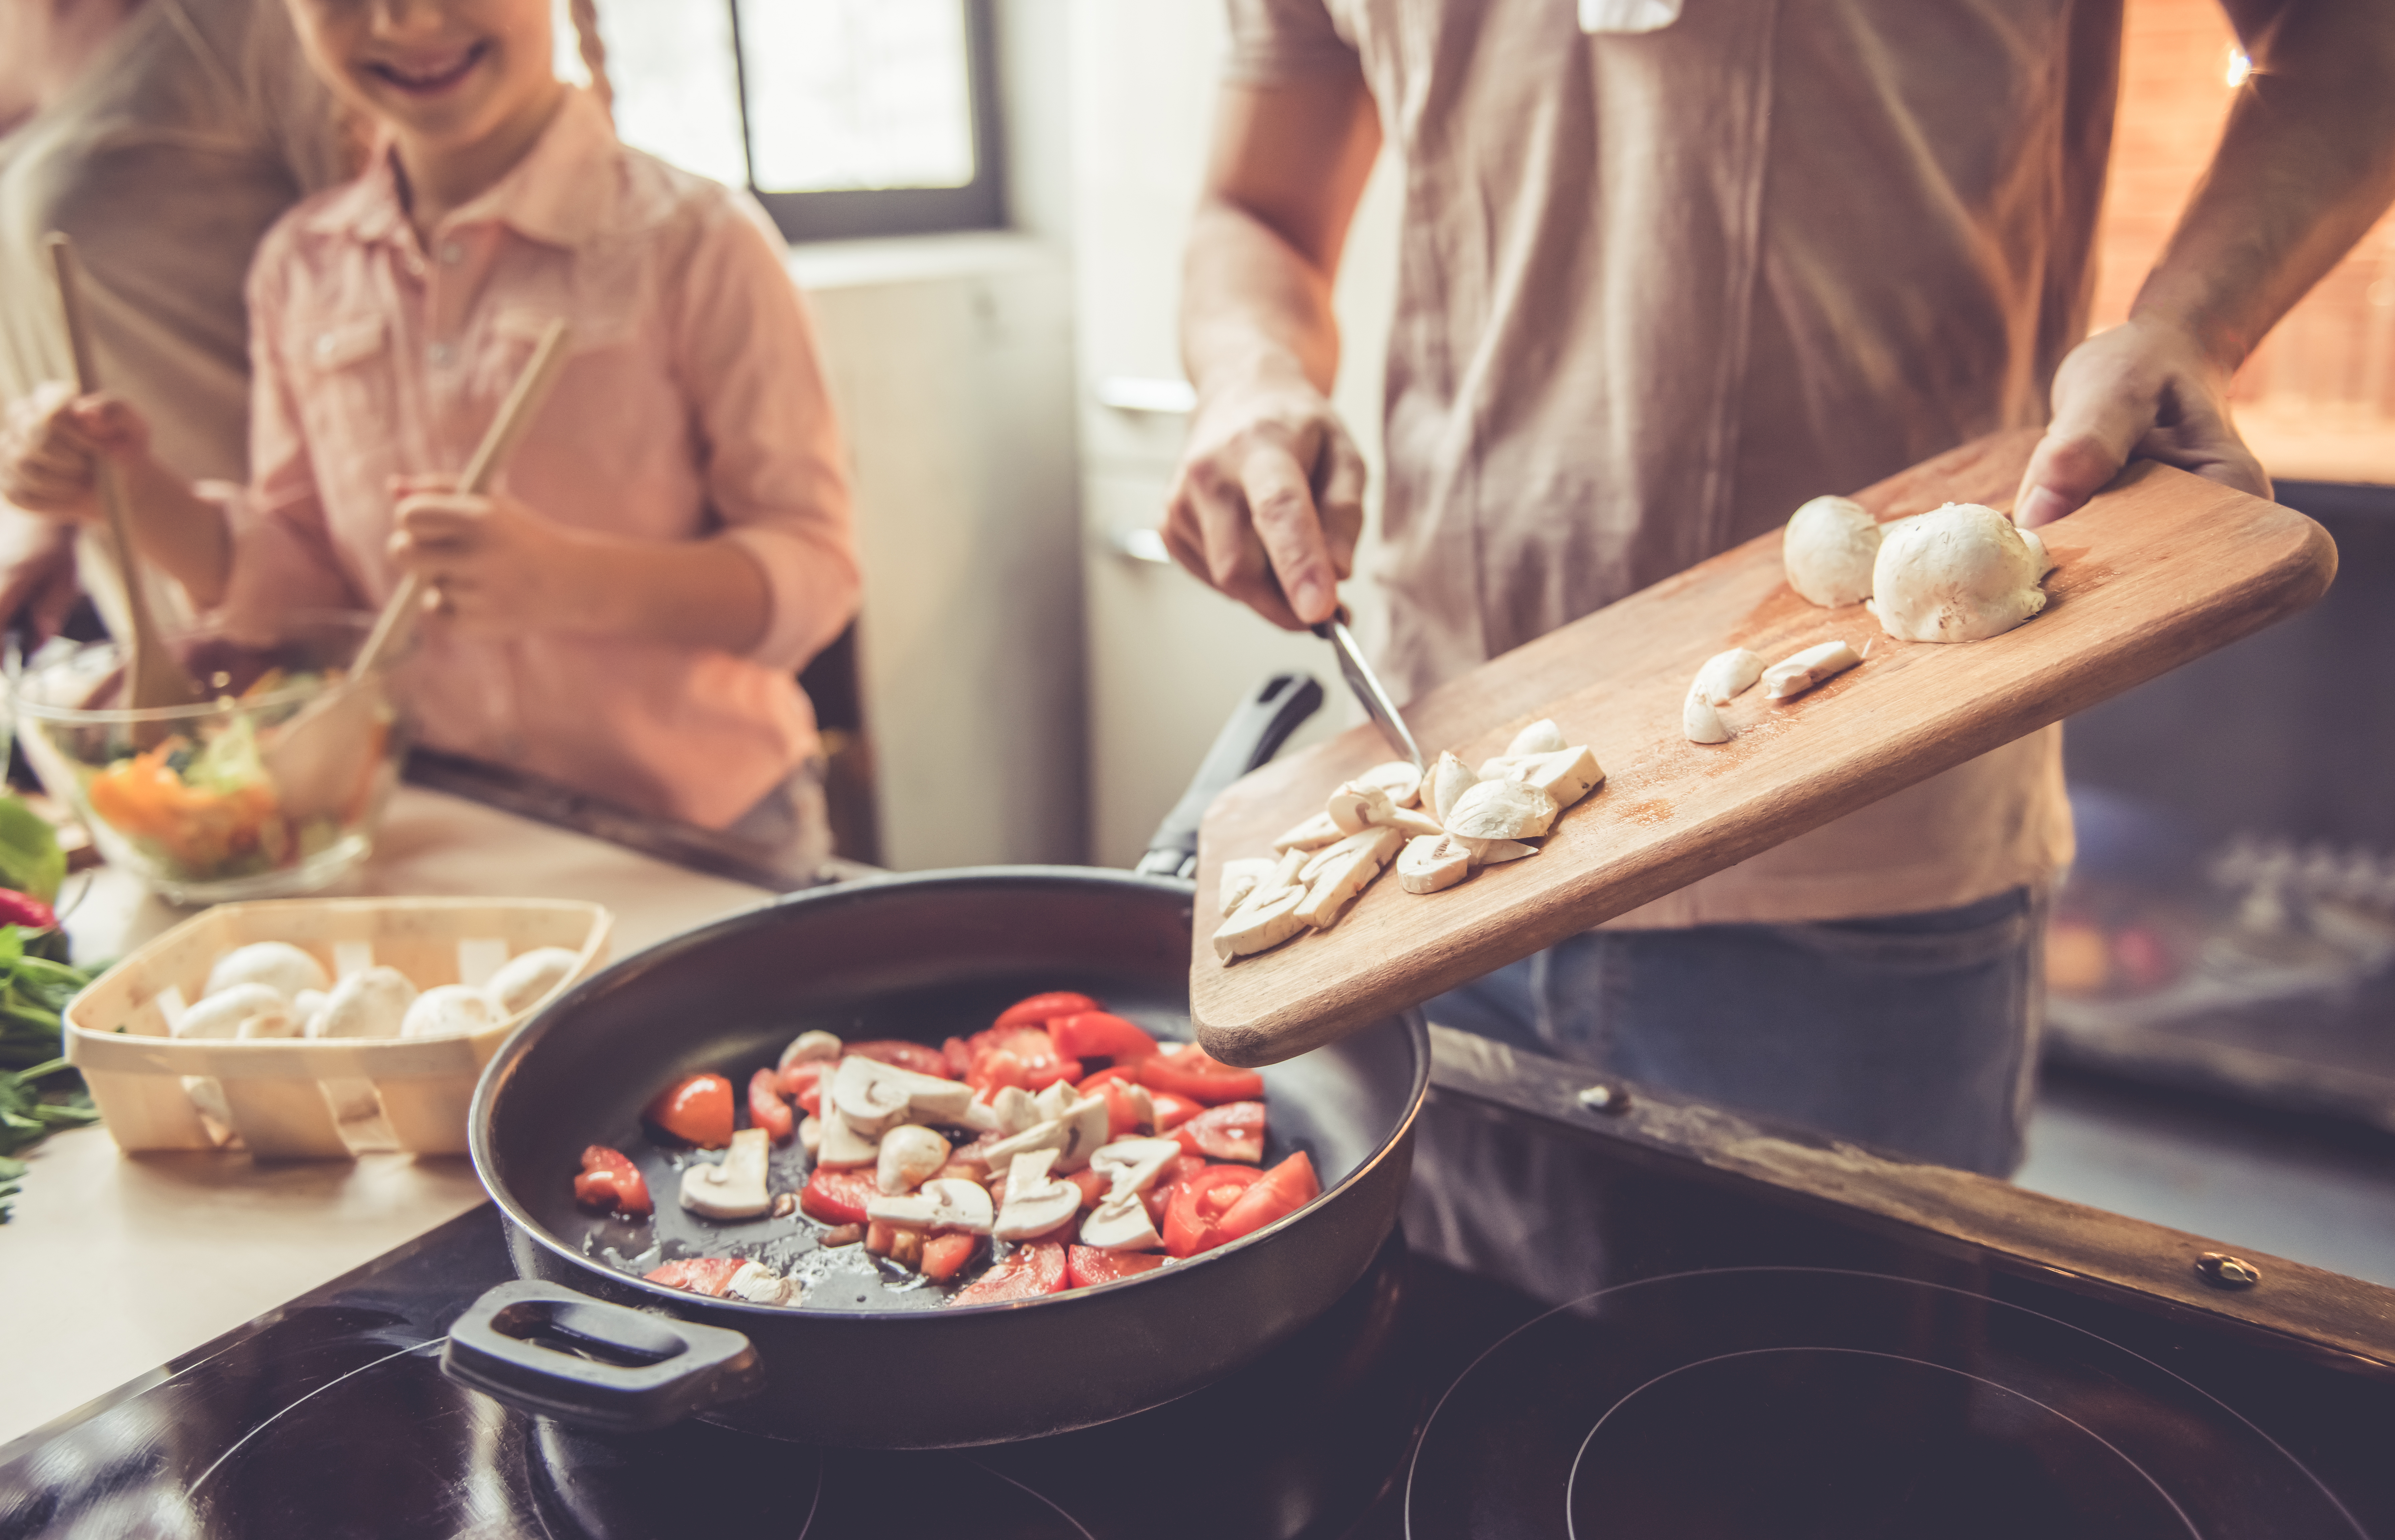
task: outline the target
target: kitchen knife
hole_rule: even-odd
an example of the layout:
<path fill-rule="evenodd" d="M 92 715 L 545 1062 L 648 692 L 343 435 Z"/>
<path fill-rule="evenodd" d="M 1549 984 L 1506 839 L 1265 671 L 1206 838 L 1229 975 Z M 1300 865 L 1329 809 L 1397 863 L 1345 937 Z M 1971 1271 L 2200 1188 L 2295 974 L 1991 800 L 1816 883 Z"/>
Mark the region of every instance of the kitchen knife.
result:
<path fill-rule="evenodd" d="M 1345 623 L 1343 612 L 1312 627 L 1315 634 L 1332 643 L 1341 672 L 1348 686 L 1384 737 L 1421 772 L 1427 769 L 1422 754 L 1393 700 L 1370 665 Z"/>

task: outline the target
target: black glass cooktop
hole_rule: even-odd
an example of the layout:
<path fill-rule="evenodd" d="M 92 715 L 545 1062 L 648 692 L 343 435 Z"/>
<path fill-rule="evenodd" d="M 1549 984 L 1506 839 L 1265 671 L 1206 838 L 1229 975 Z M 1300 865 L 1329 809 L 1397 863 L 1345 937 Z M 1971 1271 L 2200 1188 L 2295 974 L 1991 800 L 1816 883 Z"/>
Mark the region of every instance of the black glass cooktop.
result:
<path fill-rule="evenodd" d="M 892 1454 L 806 1447 L 694 1425 L 640 1436 L 599 1437 L 512 1412 L 444 1380 L 436 1364 L 441 1330 L 473 1296 L 512 1274 L 495 1211 L 474 1212 L 0 1452 L 0 1540 L 37 1537 L 708 1537 L 1205 1538 L 1467 1536 L 1727 1540 L 2395 1536 L 2395 1377 L 2387 1365 L 1980 1253 L 1952 1238 L 1851 1218 L 1763 1184 L 1636 1159 L 1605 1139 L 1446 1096 L 1425 1112 L 1419 1158 L 1448 1172 L 1434 1202 L 1332 1312 L 1269 1360 L 1167 1408 L 1072 1435 L 963 1451 Z M 1460 1243 L 1459 1205 L 1510 1251 Z M 1496 1273 L 1547 1279 L 1546 1300 L 1495 1281 Z"/>

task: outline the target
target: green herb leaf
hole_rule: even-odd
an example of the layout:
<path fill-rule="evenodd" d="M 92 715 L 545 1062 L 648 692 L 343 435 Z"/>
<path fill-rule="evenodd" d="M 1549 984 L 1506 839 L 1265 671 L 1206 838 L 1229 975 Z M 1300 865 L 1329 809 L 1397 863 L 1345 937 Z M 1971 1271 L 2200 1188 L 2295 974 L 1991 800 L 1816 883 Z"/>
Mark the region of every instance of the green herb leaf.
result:
<path fill-rule="evenodd" d="M 66 871 L 66 859 L 50 824 L 16 795 L 0 795 L 0 886 L 34 896 L 47 902 L 55 900 Z"/>

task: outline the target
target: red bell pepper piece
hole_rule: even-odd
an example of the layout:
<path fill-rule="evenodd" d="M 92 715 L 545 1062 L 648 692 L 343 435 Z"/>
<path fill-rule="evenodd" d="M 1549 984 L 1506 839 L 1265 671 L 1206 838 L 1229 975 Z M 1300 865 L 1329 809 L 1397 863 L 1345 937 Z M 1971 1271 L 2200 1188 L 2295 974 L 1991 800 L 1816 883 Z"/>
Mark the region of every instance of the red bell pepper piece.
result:
<path fill-rule="evenodd" d="M 952 1303 L 959 1306 L 986 1304 L 1054 1293 L 1065 1287 L 1065 1246 L 1052 1243 L 1025 1243 L 1007 1258 L 955 1295 Z"/>
<path fill-rule="evenodd" d="M 645 1274 L 647 1281 L 688 1291 L 721 1297 L 730 1280 L 746 1263 L 743 1258 L 700 1257 L 669 1261 Z"/>
<path fill-rule="evenodd" d="M 880 1191 L 874 1173 L 868 1170 L 837 1171 L 818 1166 L 811 1175 L 800 1196 L 800 1209 L 808 1217 L 825 1224 L 834 1226 L 863 1223 L 867 1221 L 866 1204 Z"/>
<path fill-rule="evenodd" d="M 729 1145 L 734 1128 L 733 1089 L 730 1081 L 719 1073 L 699 1073 L 674 1082 L 656 1096 L 643 1112 L 643 1118 L 673 1136 L 699 1148 L 719 1149 Z"/>
<path fill-rule="evenodd" d="M 871 1040 L 847 1044 L 844 1051 L 923 1074 L 942 1078 L 960 1078 L 952 1073 L 947 1058 L 942 1050 L 903 1040 Z"/>
<path fill-rule="evenodd" d="M 1264 1156 L 1266 1129 L 1266 1108 L 1259 1101 L 1238 1101 L 1207 1109 L 1180 1125 L 1173 1135 L 1187 1152 L 1223 1161 L 1260 1164 Z"/>
<path fill-rule="evenodd" d="M 751 1125 L 766 1130 L 775 1143 L 788 1139 L 795 1128 L 795 1117 L 790 1106 L 780 1095 L 777 1087 L 778 1074 L 769 1067 L 758 1069 L 752 1076 L 747 1092 Z"/>
<path fill-rule="evenodd" d="M 1155 1253 L 1110 1251 L 1073 1244 L 1067 1251 L 1067 1286 L 1074 1288 L 1090 1286 L 1156 1270 L 1164 1264 L 1165 1257 Z"/>
<path fill-rule="evenodd" d="M 599 1213 L 612 1211 L 629 1216 L 646 1216 L 653 1212 L 654 1206 L 642 1174 L 629 1158 L 612 1148 L 595 1145 L 588 1147 L 582 1156 L 583 1172 L 576 1178 L 575 1191 L 577 1203 Z"/>
<path fill-rule="evenodd" d="M 1028 996 L 1007 1008 L 993 1021 L 993 1030 L 1021 1025 L 1037 1025 L 1060 1017 L 1102 1009 L 1101 1003 L 1085 994 L 1065 992 L 1052 992 Z"/>
<path fill-rule="evenodd" d="M 1220 1244 L 1231 1238 L 1219 1228 L 1224 1218 L 1250 1185 L 1260 1181 L 1265 1174 L 1251 1166 L 1221 1165 L 1209 1166 L 1175 1183 L 1168 1201 L 1163 1234 L 1167 1248 L 1175 1257 L 1186 1257 Z"/>
<path fill-rule="evenodd" d="M 1073 1059 L 1108 1058 L 1120 1061 L 1142 1060 L 1159 1051 L 1156 1039 L 1142 1028 L 1122 1018 L 1102 1011 L 1089 1011 L 1052 1020 L 1046 1026 L 1059 1054 Z"/>
<path fill-rule="evenodd" d="M 1214 1060 L 1195 1044 L 1159 1054 L 1138 1062 L 1138 1075 L 1144 1085 L 1210 1106 L 1231 1101 L 1261 1099 L 1264 1093 L 1263 1077 L 1255 1072 L 1238 1070 Z"/>

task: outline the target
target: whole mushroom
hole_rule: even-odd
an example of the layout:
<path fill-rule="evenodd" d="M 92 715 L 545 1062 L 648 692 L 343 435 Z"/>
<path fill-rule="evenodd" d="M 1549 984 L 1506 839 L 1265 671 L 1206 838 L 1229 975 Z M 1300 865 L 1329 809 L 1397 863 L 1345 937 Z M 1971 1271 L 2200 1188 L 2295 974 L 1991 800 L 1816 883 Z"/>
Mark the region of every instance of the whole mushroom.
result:
<path fill-rule="evenodd" d="M 325 991 L 333 983 L 324 966 L 311 954 L 286 941 L 263 941 L 241 946 L 220 957 L 211 969 L 203 994 L 209 996 L 241 984 L 260 984 L 272 989 L 288 1003 L 302 990 Z"/>
<path fill-rule="evenodd" d="M 2004 514 L 1980 505 L 1952 503 L 1893 526 L 1880 547 L 1873 573 L 1873 605 L 1885 631 L 1900 639 L 1928 642 L 1961 642 L 1984 639 L 2013 628 L 2043 609 L 2046 599 L 2038 583 L 2046 564 L 2043 544 L 2033 546 Z"/>
<path fill-rule="evenodd" d="M 1805 503 L 1792 516 L 1783 533 L 1783 567 L 1792 587 L 1808 601 L 1827 608 L 1853 604 L 1874 593 L 1874 561 L 1883 545 L 1881 527 L 1860 505 L 1844 496 L 1820 496 Z"/>

